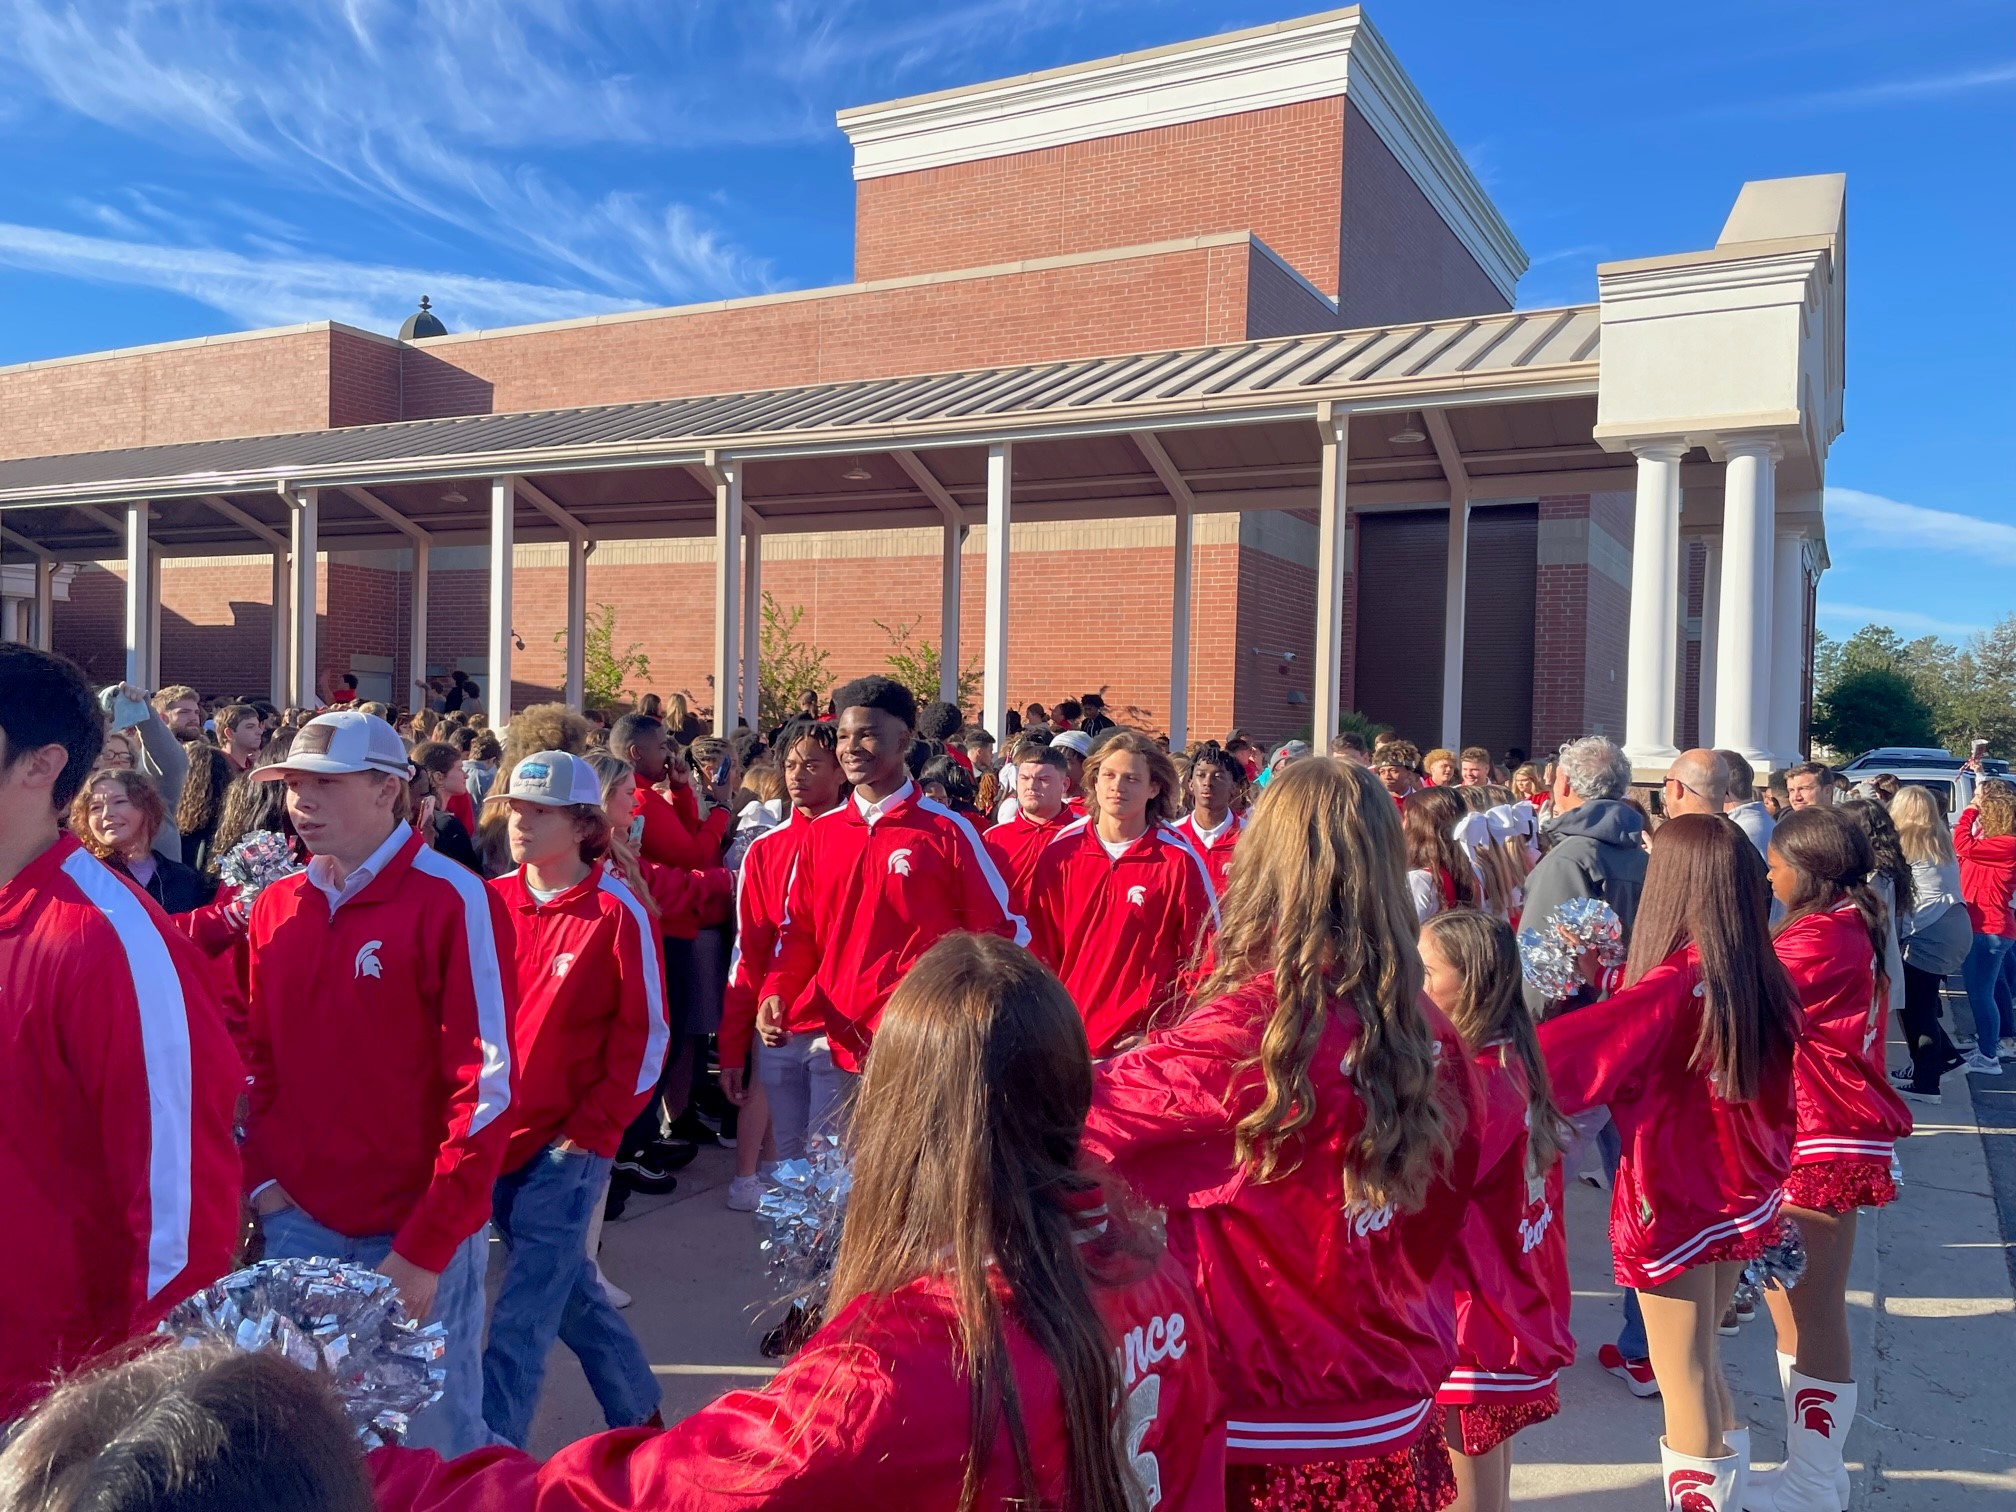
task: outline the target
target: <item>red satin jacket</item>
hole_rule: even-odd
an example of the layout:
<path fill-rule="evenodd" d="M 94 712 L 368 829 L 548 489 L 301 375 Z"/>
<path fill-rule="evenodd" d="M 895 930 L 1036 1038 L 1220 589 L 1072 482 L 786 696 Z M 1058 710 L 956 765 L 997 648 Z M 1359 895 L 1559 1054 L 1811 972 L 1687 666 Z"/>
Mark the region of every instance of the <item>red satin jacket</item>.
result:
<path fill-rule="evenodd" d="M 1840 1160 L 1874 1160 L 1889 1163 L 1896 1139 L 1911 1133 L 1912 1117 L 1885 1072 L 1884 1051 L 1887 997 L 1876 990 L 1877 960 L 1862 921 L 1851 904 L 1829 912 L 1804 915 L 1786 926 L 1775 939 L 1775 950 L 1796 985 L 1805 1014 L 1805 1028 L 1793 1061 L 1797 1119 L 1792 1159 L 1794 1166 Z"/>

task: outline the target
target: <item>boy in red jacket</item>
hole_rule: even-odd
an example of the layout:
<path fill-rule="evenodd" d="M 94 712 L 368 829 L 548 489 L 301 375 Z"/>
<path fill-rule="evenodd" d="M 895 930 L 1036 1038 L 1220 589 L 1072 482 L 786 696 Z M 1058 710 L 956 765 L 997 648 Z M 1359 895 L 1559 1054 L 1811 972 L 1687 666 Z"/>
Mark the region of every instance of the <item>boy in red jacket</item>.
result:
<path fill-rule="evenodd" d="M 467 869 L 429 849 L 401 816 L 409 769 L 404 748 L 390 725 L 370 714 L 348 711 L 320 715 L 302 729 L 286 759 L 253 772 L 256 780 L 285 780 L 289 815 L 312 858 L 307 869 L 263 890 L 249 920 L 251 996 L 245 1046 L 251 1082 L 243 1151 L 245 1178 L 271 1257 L 323 1256 L 376 1267 L 395 1282 L 410 1316 L 442 1322 L 449 1336 L 444 1396 L 415 1418 L 407 1441 L 457 1453 L 489 1440 L 480 1415 L 483 1284 L 491 1194 L 510 1128 L 514 1077 L 509 1036 L 515 999 L 510 926 L 502 901 Z"/>
<path fill-rule="evenodd" d="M 913 963 L 942 936 L 958 931 L 1001 935 L 1027 945 L 1028 928 L 1011 907 L 1005 883 L 971 823 L 920 794 L 904 759 L 914 735 L 915 703 L 908 689 L 885 676 L 866 676 L 836 693 L 838 754 L 842 771 L 854 788 L 850 802 L 812 822 L 787 893 L 786 915 L 760 995 L 758 1029 L 766 1046 L 789 1043 L 791 1016 L 819 1008 L 841 1091 L 858 1073 L 887 999 Z"/>
<path fill-rule="evenodd" d="M 1015 812 L 1006 820 L 987 829 L 984 838 L 988 849 L 1009 888 L 1011 905 L 1026 915 L 1029 904 L 1029 887 L 1044 848 L 1077 817 L 1067 805 L 1070 766 L 1063 751 L 1048 746 L 1029 746 L 1024 750 L 1015 769 Z"/>
<path fill-rule="evenodd" d="M 586 1235 L 622 1134 L 656 1085 L 668 1038 L 656 928 L 643 902 L 602 862 L 611 834 L 597 774 L 587 762 L 564 752 L 541 752 L 519 761 L 506 791 L 508 848 L 519 869 L 489 884 L 509 909 L 520 994 L 515 1029 L 519 1083 L 501 1175 L 493 1191 L 493 1219 L 507 1253 L 484 1356 L 484 1418 L 493 1433 L 522 1448 L 527 1442 L 549 1351 L 557 1336 L 576 1353 L 611 1427 L 642 1424 L 656 1415 L 661 1395 L 641 1346 L 608 1300 L 587 1256 Z"/>
<path fill-rule="evenodd" d="M 0 1424 L 23 1412 L 56 1374 L 152 1326 L 168 1309 L 229 1269 L 239 1226 L 232 1116 L 242 1076 L 204 960 L 137 887 L 83 850 L 58 824 L 101 750 L 105 723 L 79 669 L 64 659 L 17 644 L 0 644 L 0 1046 L 0 1210 L 7 1215 L 7 1242 L 0 1246 Z"/>

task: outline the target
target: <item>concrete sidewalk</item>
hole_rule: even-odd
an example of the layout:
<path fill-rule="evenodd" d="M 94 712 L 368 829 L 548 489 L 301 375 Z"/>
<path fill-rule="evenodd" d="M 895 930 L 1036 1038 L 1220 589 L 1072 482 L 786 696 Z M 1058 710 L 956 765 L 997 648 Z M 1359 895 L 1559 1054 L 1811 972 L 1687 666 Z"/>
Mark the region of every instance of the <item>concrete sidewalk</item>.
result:
<path fill-rule="evenodd" d="M 1948 1079 L 1945 1108 L 1914 1106 L 1920 1132 L 1900 1147 L 1906 1184 L 1896 1205 L 1863 1218 L 1849 1295 L 1862 1403 L 1850 1444 L 1857 1507 L 1895 1512 L 2016 1510 L 2016 1317 L 1983 1147 L 1964 1077 Z M 606 1272 L 638 1299 L 626 1313 L 659 1373 L 669 1422 L 734 1387 L 760 1385 L 775 1369 L 757 1352 L 766 1290 L 753 1219 L 723 1206 L 733 1156 L 707 1149 L 668 1199 L 634 1199 L 623 1220 L 607 1227 L 603 1255 Z M 1622 1317 L 1605 1240 L 1608 1194 L 1572 1182 L 1567 1213 L 1576 1288 L 1575 1323 L 1582 1359 L 1561 1381 L 1562 1414 L 1518 1439 L 1514 1486 L 1517 1505 L 1552 1512 L 1601 1512 L 1657 1506 L 1658 1400 L 1637 1400 L 1595 1364 L 1596 1347 L 1615 1336 Z M 1733 1386 L 1754 1427 L 1754 1458 L 1765 1465 L 1781 1457 L 1783 1427 L 1768 1316 L 1761 1314 L 1739 1337 L 1723 1340 Z M 574 1356 L 556 1347 L 532 1448 L 543 1456 L 603 1425 Z M 2016 1140 L 2016 1132 L 1992 1130 L 1989 1138 Z"/>

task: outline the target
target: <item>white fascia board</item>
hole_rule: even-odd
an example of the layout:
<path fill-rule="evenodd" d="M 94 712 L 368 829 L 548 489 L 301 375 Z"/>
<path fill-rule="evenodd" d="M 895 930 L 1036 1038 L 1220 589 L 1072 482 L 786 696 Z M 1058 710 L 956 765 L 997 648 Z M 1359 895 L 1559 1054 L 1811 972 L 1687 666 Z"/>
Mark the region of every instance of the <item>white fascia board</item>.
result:
<path fill-rule="evenodd" d="M 1355 8 L 1318 17 L 989 84 L 840 112 L 838 122 L 854 147 L 854 178 L 866 180 L 1327 98 L 1349 98 L 1509 302 L 1529 261 L 1525 252 L 1376 29 Z"/>

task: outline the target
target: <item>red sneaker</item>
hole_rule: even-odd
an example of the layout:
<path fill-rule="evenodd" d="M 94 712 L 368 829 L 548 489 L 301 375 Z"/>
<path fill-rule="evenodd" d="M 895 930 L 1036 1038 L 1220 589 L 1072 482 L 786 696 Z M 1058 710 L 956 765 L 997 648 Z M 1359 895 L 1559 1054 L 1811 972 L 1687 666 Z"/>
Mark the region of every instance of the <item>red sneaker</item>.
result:
<path fill-rule="evenodd" d="M 1598 1362 L 1604 1370 L 1622 1379 L 1635 1397 L 1646 1398 L 1659 1396 L 1660 1390 L 1648 1359 L 1627 1359 L 1615 1345 L 1606 1343 L 1598 1349 Z"/>

